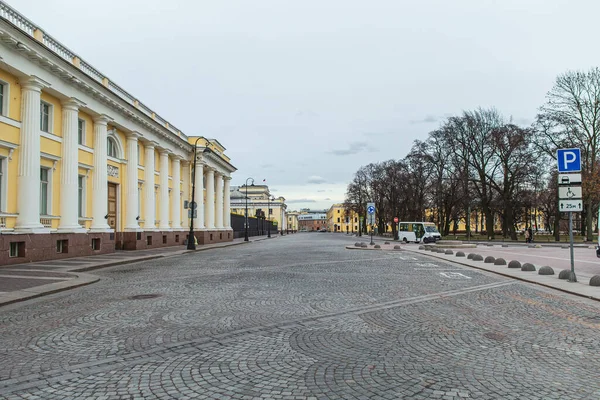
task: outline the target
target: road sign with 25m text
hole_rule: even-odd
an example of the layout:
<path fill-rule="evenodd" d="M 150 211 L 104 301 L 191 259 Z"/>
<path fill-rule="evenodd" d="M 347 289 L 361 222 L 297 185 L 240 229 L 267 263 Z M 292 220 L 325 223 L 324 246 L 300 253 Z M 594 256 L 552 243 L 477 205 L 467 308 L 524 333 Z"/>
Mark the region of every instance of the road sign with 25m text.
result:
<path fill-rule="evenodd" d="M 559 199 L 559 211 L 562 212 L 581 212 L 583 209 L 583 203 L 581 199 L 577 200 L 565 200 L 561 199 L 560 201 Z"/>

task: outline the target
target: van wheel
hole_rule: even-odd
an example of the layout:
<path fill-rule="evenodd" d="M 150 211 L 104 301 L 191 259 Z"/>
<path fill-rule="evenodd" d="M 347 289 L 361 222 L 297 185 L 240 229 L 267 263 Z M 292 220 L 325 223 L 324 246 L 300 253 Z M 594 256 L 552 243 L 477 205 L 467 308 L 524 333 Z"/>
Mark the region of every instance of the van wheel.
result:
<path fill-rule="evenodd" d="M 402 242 L 406 244 L 407 243 L 409 242 L 407 240 L 405 236 L 402 240 Z"/>

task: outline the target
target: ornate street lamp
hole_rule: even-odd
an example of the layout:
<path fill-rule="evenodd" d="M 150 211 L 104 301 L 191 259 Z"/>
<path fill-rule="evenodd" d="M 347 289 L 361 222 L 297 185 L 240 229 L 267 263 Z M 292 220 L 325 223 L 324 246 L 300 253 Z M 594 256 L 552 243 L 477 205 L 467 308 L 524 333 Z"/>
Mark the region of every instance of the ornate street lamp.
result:
<path fill-rule="evenodd" d="M 245 236 L 244 241 L 249 241 L 248 234 L 248 194 L 247 190 L 248 186 L 248 181 L 252 180 L 252 186 L 254 186 L 254 179 L 252 178 L 248 178 L 246 179 L 245 190 L 246 194 L 245 199 Z"/>
<path fill-rule="evenodd" d="M 191 215 L 190 230 L 188 236 L 187 250 L 196 250 L 195 237 L 193 232 L 195 211 L 196 213 L 197 207 L 195 201 L 195 189 L 197 157 L 197 144 L 200 139 L 206 140 L 205 150 L 204 148 L 203 153 L 207 153 L 211 151 L 208 147 L 210 142 L 206 139 L 202 137 L 198 137 L 194 144 L 194 158 L 193 169 L 192 192 L 192 196 L 190 205 L 191 211 Z"/>

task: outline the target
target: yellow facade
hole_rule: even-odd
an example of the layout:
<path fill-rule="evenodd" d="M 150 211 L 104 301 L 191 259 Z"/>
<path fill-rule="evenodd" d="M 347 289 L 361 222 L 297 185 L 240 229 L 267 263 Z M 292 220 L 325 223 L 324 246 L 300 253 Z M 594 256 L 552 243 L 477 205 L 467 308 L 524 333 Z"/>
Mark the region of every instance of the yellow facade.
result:
<path fill-rule="evenodd" d="M 331 232 L 357 232 L 359 228 L 359 217 L 356 212 L 346 209 L 343 204 L 334 204 L 327 210 L 327 229 Z"/>

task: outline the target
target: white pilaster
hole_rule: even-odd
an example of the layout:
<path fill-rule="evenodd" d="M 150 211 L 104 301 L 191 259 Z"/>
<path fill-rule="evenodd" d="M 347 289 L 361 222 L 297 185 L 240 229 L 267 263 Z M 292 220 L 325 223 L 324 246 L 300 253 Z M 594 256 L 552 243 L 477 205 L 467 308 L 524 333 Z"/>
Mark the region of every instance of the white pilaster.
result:
<path fill-rule="evenodd" d="M 223 182 L 223 175 L 219 173 L 215 178 L 216 193 L 215 218 L 215 224 L 216 228 L 220 229 L 224 229 L 223 220 L 224 211 L 223 208 L 224 203 Z"/>
<path fill-rule="evenodd" d="M 183 194 L 182 195 L 184 201 L 191 201 L 190 192 L 190 167 L 189 169 L 190 163 L 186 160 L 181 160 L 182 172 L 182 186 L 183 184 L 182 190 Z M 189 225 L 188 210 L 183 210 L 182 215 L 182 227 L 189 229 Z"/>
<path fill-rule="evenodd" d="M 151 231 L 156 229 L 155 220 L 156 220 L 155 187 L 155 148 L 156 142 L 149 141 L 144 143 L 145 152 L 144 163 L 144 181 L 145 179 L 144 188 L 144 230 Z"/>
<path fill-rule="evenodd" d="M 136 132 L 127 133 L 127 149 L 126 200 L 126 221 L 124 231 L 141 231 L 138 221 L 138 183 L 138 139 L 141 135 Z"/>
<path fill-rule="evenodd" d="M 204 198 L 203 177 L 204 165 L 200 163 L 196 163 L 195 178 L 195 191 L 194 200 L 197 204 L 197 218 L 195 218 L 194 223 L 195 229 L 205 229 L 205 209 Z"/>
<path fill-rule="evenodd" d="M 92 224 L 89 231 L 96 232 L 111 232 L 112 230 L 108 224 L 106 217 L 108 213 L 108 185 L 107 162 L 107 123 L 112 119 L 104 114 L 94 118 L 94 146 L 93 165 L 94 169 L 92 175 Z"/>
<path fill-rule="evenodd" d="M 45 228 L 40 222 L 40 108 L 40 93 L 43 88 L 49 86 L 48 83 L 34 76 L 21 83 L 21 119 L 20 151 L 17 176 L 17 210 L 18 214 L 14 231 L 21 233 L 48 233 L 49 229 Z"/>
<path fill-rule="evenodd" d="M 230 183 L 231 177 L 227 176 L 223 176 L 224 182 L 224 186 L 223 193 L 224 191 L 223 220 L 223 226 L 227 229 L 231 229 L 231 223 L 230 190 Z"/>
<path fill-rule="evenodd" d="M 206 175 L 206 206 L 206 229 L 215 229 L 215 194 L 214 169 L 208 168 Z"/>
<path fill-rule="evenodd" d="M 83 232 L 87 231 L 78 223 L 78 109 L 85 104 L 74 97 L 62 103 L 62 156 L 60 186 L 60 213 L 61 217 L 58 229 L 59 232 Z"/>
<path fill-rule="evenodd" d="M 171 207 L 173 216 L 172 219 L 172 228 L 179 230 L 181 229 L 181 181 L 180 177 L 181 163 L 180 164 L 181 157 L 177 156 L 174 156 L 172 162 L 172 203 Z"/>
<path fill-rule="evenodd" d="M 171 230 L 169 223 L 169 201 L 168 178 L 169 156 L 169 150 L 161 149 L 160 153 L 160 220 L 159 229 L 162 231 L 166 231 Z"/>

